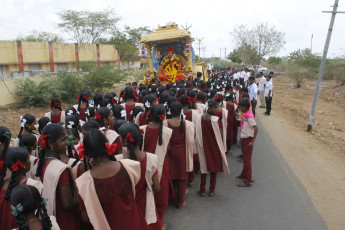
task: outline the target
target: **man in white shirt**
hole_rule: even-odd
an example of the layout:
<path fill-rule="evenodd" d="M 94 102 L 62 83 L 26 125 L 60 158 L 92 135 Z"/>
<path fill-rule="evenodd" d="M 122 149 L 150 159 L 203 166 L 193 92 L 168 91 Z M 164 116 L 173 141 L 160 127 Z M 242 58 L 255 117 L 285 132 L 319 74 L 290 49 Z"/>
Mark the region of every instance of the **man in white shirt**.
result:
<path fill-rule="evenodd" d="M 251 75 L 247 68 L 244 70 L 245 75 L 244 76 L 244 80 L 245 86 L 249 85 L 248 83 L 247 85 L 249 78 Z"/>
<path fill-rule="evenodd" d="M 244 70 L 241 70 L 239 76 L 240 85 L 242 85 L 242 87 L 246 87 L 245 84 L 244 79 L 246 75 L 246 74 Z"/>
<path fill-rule="evenodd" d="M 258 93 L 260 100 L 260 104 L 261 102 L 260 108 L 265 108 L 265 97 L 264 92 L 265 94 L 265 89 L 266 79 L 263 73 L 264 72 L 260 72 L 259 74 L 259 78 Z"/>
<path fill-rule="evenodd" d="M 248 88 L 249 98 L 251 102 L 253 115 L 255 116 L 255 112 L 257 103 L 257 95 L 258 91 L 257 86 L 255 83 L 255 77 L 251 76 L 250 78 L 249 76 L 249 86 Z"/>
<path fill-rule="evenodd" d="M 271 74 L 266 77 L 266 79 L 265 92 L 266 108 L 266 112 L 264 114 L 268 116 L 270 115 L 271 109 L 272 100 L 273 92 L 273 84 L 271 78 Z"/>

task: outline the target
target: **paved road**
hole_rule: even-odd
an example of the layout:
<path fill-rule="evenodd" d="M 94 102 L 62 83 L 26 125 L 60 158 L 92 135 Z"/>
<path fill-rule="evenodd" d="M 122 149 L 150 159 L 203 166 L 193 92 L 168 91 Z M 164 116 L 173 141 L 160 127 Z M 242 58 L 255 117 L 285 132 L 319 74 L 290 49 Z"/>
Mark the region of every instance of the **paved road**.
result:
<path fill-rule="evenodd" d="M 168 226 L 168 230 L 322 230 L 327 229 L 326 225 L 312 203 L 305 189 L 296 177 L 282 157 L 258 119 L 259 131 L 258 137 L 254 147 L 253 158 L 253 178 L 255 182 L 251 188 L 240 188 L 236 186 L 238 179 L 234 178 L 242 171 L 242 164 L 235 158 L 240 152 L 239 148 L 234 147 L 232 153 L 228 155 L 228 162 L 231 170 L 231 174 L 219 174 L 217 180 L 216 193 L 214 197 L 200 197 L 196 192 L 200 184 L 200 174 L 196 175 L 196 179 L 192 188 L 188 188 L 188 193 L 186 197 L 187 206 L 176 210 L 174 206 L 169 206 L 165 216 L 165 222 Z M 207 177 L 207 190 L 209 185 L 209 177 Z"/>

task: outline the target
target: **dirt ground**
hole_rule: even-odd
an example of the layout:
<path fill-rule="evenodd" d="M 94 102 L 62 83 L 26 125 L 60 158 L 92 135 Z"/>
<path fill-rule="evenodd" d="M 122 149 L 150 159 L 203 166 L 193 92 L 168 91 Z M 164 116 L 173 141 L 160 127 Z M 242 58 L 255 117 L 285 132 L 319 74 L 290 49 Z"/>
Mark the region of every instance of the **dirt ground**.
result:
<path fill-rule="evenodd" d="M 345 221 L 344 217 L 345 207 L 345 112 L 344 106 L 345 104 L 345 86 L 336 86 L 336 82 L 332 81 L 324 81 L 322 84 L 322 91 L 319 98 L 315 123 L 312 133 L 306 132 L 309 115 L 314 94 L 314 87 L 316 83 L 311 81 L 306 81 L 302 88 L 297 89 L 293 88 L 293 80 L 285 76 L 279 76 L 273 79 L 274 86 L 273 109 L 270 117 L 263 116 L 264 109 L 259 108 L 257 113 L 261 121 L 269 133 L 273 141 L 278 148 L 289 165 L 306 189 L 311 198 L 314 205 L 325 221 L 330 230 L 336 230 L 345 229 Z"/>

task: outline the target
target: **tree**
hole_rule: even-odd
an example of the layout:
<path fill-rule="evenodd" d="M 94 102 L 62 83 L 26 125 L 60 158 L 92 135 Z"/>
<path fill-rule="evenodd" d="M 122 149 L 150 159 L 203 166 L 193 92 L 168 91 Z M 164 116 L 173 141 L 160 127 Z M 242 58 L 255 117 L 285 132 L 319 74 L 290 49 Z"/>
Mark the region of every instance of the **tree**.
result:
<path fill-rule="evenodd" d="M 258 54 L 256 49 L 250 45 L 242 45 L 242 46 L 238 48 L 238 51 L 242 60 L 248 65 L 248 64 L 252 64 L 254 65 L 261 62 L 261 58 Z"/>
<path fill-rule="evenodd" d="M 273 70 L 275 66 L 276 65 L 280 65 L 278 64 L 282 63 L 282 58 L 278 57 L 277 57 L 272 56 L 268 58 L 267 62 L 271 65 L 272 65 Z"/>
<path fill-rule="evenodd" d="M 32 30 L 29 35 L 25 36 L 24 35 L 20 35 L 16 40 L 26 41 L 35 42 L 50 42 L 59 43 L 64 42 L 64 39 L 58 35 L 53 33 L 42 31 Z"/>
<path fill-rule="evenodd" d="M 238 50 L 239 49 L 234 49 L 227 57 L 228 60 L 230 60 L 235 63 L 242 63 L 242 58 L 241 60 L 240 54 Z"/>
<path fill-rule="evenodd" d="M 64 10 L 58 13 L 62 22 L 58 23 L 58 27 L 64 32 L 65 32 L 71 36 L 75 42 L 80 43 L 88 43 L 92 44 L 95 43 L 103 36 L 110 34 L 111 31 L 115 30 L 117 24 L 120 19 L 116 17 L 115 13 L 113 9 L 106 10 L 97 12 L 84 11 Z"/>
<path fill-rule="evenodd" d="M 255 58 L 256 63 L 249 63 L 252 64 L 259 64 L 264 56 L 276 54 L 282 48 L 285 43 L 284 38 L 285 34 L 277 30 L 275 26 L 272 26 L 267 23 L 261 23 L 252 28 L 249 28 L 245 25 L 241 25 L 235 28 L 231 34 L 234 39 L 235 44 L 237 48 L 242 47 L 242 49 L 246 51 L 255 50 L 257 54 L 258 58 Z"/>
<path fill-rule="evenodd" d="M 132 61 L 136 61 L 140 59 L 139 54 L 140 43 L 139 42 L 142 36 L 143 36 L 151 32 L 151 31 L 148 27 L 130 28 L 129 26 L 125 26 L 123 31 L 115 31 L 113 32 L 113 36 L 109 39 L 105 39 L 103 38 L 99 40 L 99 43 L 108 44 L 113 44 L 120 54 L 120 58 L 123 62 L 127 62 L 128 68 L 129 68 L 131 60 Z"/>

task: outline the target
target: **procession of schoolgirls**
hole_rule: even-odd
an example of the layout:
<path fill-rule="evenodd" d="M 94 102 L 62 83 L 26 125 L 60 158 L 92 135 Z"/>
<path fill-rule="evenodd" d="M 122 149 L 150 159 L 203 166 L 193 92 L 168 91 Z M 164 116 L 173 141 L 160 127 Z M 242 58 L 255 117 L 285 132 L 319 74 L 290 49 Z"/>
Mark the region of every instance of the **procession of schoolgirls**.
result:
<path fill-rule="evenodd" d="M 86 90 L 81 92 L 76 105 L 64 109 L 60 98 L 52 98 L 46 114 L 39 117 L 29 114 L 23 114 L 18 124 L 19 136 L 12 136 L 13 131 L 4 126 L 0 127 L 0 229 L 69 229 L 73 230 L 84 229 L 106 230 L 111 229 L 166 229 L 170 228 L 164 222 L 165 212 L 170 204 L 180 209 L 189 204 L 184 201 L 188 194 L 188 187 L 197 186 L 201 203 L 204 196 L 216 196 L 217 175 L 221 173 L 230 173 L 226 156 L 237 146 L 242 151 L 237 157 L 244 170 L 237 177 L 239 182 L 235 185 L 245 189 L 254 185 L 251 156 L 258 130 L 255 119 L 255 110 L 259 94 L 265 94 L 265 100 L 261 100 L 261 109 L 266 106 L 267 94 L 272 92 L 260 92 L 261 80 L 265 79 L 264 84 L 270 81 L 271 76 L 258 75 L 256 79 L 248 69 L 211 69 L 208 82 L 204 82 L 200 71 L 192 81 L 183 80 L 173 83 L 161 84 L 158 79 L 152 78 L 149 84 L 127 83 L 120 92 L 112 92 L 102 95 Z M 195 176 L 200 176 L 200 183 L 194 184 Z"/>

